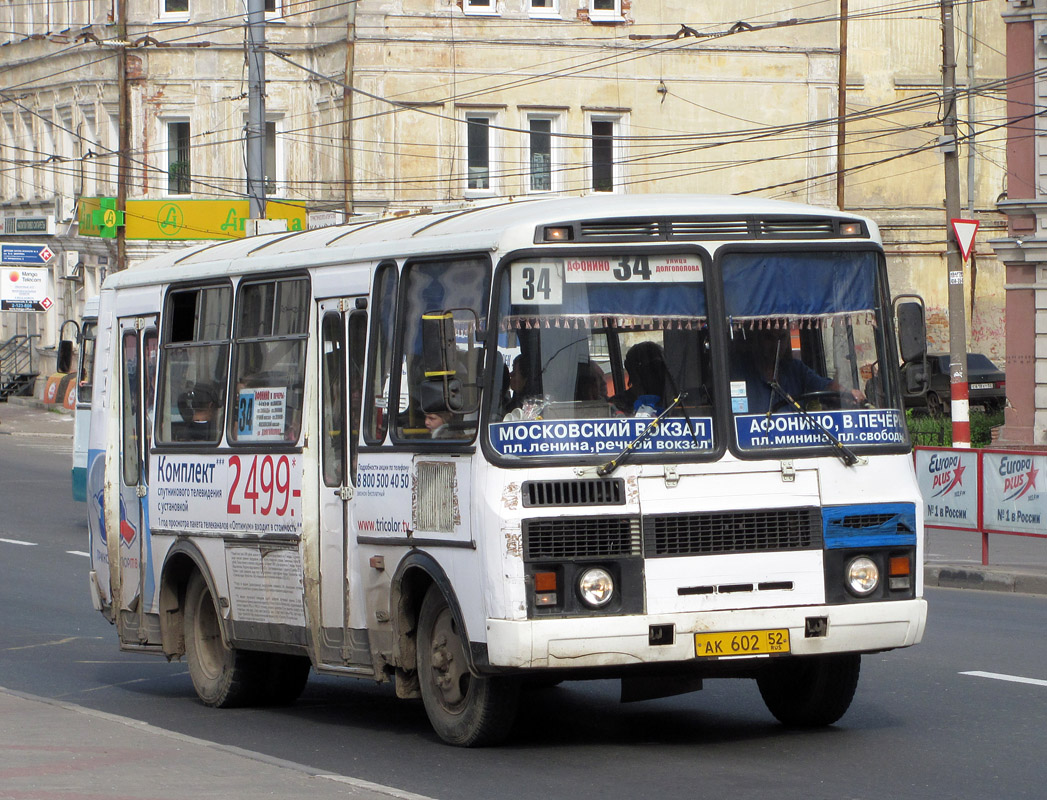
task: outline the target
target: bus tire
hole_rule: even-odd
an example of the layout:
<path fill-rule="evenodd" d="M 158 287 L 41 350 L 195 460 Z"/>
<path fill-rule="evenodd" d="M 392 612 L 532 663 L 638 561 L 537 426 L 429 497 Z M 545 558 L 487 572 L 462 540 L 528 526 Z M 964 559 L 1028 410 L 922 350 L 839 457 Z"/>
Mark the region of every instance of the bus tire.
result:
<path fill-rule="evenodd" d="M 835 654 L 831 655 L 804 657 L 791 657 L 769 666 L 768 670 L 756 678 L 760 692 L 769 711 L 783 724 L 790 727 L 822 727 L 835 723 L 845 714 L 853 699 L 860 674 L 860 654 Z"/>
<path fill-rule="evenodd" d="M 186 655 L 191 679 L 199 698 L 205 705 L 221 708 L 249 705 L 257 701 L 265 676 L 265 654 L 237 650 L 227 645 L 223 637 L 216 605 L 206 582 L 197 570 L 189 579 L 185 597 L 185 617 Z"/>
<path fill-rule="evenodd" d="M 426 593 L 419 616 L 417 636 L 417 666 L 421 693 L 426 713 L 435 732 L 447 743 L 462 747 L 484 746 L 500 743 L 509 733 L 515 720 L 518 707 L 520 687 L 514 679 L 496 677 L 476 677 L 470 673 L 465 643 L 449 604 L 439 588 L 433 584 Z"/>

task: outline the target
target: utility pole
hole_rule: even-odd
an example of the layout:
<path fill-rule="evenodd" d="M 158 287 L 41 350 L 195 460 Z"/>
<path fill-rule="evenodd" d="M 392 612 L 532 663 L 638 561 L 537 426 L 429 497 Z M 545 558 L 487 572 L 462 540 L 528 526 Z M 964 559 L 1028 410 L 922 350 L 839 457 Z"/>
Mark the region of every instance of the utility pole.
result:
<path fill-rule="evenodd" d="M 951 220 L 960 218 L 959 157 L 957 135 L 957 109 L 955 79 L 956 68 L 953 0 L 941 0 L 941 9 L 943 44 L 943 90 L 944 112 L 942 146 L 945 172 L 946 238 L 950 346 L 951 411 L 953 447 L 970 448 L 969 388 L 968 384 L 963 263 L 958 244 L 952 231 Z"/>
<path fill-rule="evenodd" d="M 837 164 L 836 183 L 837 205 L 838 210 L 845 210 L 845 147 L 846 131 L 847 59 L 848 37 L 848 0 L 840 0 L 840 43 L 838 73 L 838 108 L 837 131 Z"/>
<path fill-rule="evenodd" d="M 247 192 L 250 202 L 250 216 L 252 220 L 264 219 L 266 214 L 265 171 L 265 13 L 264 0 L 248 0 L 248 53 L 249 109 L 246 135 L 247 163 Z"/>
<path fill-rule="evenodd" d="M 116 208 L 118 212 L 125 212 L 126 208 L 129 174 L 130 130 L 129 95 L 127 73 L 127 7 L 129 0 L 117 0 L 117 56 L 116 61 L 118 92 L 118 136 Z M 122 271 L 127 267 L 126 258 L 126 233 L 124 224 L 116 227 L 116 258 L 115 271 Z"/>

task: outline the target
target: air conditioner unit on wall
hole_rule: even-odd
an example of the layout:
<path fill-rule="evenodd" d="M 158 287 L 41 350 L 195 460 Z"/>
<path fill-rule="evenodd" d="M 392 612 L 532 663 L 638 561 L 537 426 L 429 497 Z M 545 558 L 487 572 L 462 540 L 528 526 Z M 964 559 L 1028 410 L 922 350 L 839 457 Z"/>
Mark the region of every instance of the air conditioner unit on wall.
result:
<path fill-rule="evenodd" d="M 83 265 L 80 259 L 80 251 L 66 251 L 61 255 L 62 261 L 62 272 L 61 277 L 66 279 L 77 280 L 81 278 Z"/>

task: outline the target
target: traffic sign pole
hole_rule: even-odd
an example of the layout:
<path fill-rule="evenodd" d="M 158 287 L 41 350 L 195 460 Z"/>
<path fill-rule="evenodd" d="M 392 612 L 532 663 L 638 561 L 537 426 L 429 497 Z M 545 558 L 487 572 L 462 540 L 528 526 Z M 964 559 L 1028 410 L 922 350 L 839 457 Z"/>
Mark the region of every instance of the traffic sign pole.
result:
<path fill-rule="evenodd" d="M 967 448 L 971 447 L 969 408 L 969 388 L 967 374 L 967 356 L 963 264 L 957 236 L 946 235 L 948 283 L 948 306 L 949 310 L 952 447 Z M 945 174 L 946 218 L 951 221 L 960 217 L 959 194 L 960 190 L 959 175 L 957 125 L 957 100 L 955 82 L 954 0 L 942 0 L 941 7 L 943 46 L 943 67 L 944 135 L 942 139 Z"/>

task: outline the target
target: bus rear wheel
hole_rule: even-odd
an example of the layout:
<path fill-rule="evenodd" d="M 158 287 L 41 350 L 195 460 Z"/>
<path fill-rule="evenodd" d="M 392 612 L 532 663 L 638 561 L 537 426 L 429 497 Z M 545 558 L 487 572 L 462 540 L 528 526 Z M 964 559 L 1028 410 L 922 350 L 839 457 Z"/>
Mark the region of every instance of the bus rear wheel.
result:
<path fill-rule="evenodd" d="M 820 727 L 834 724 L 845 714 L 853 699 L 860 674 L 860 654 L 835 654 L 831 655 L 787 658 L 769 666 L 768 670 L 757 678 L 758 687 L 768 709 L 782 724 L 792 727 Z"/>
<path fill-rule="evenodd" d="M 206 705 L 222 708 L 249 705 L 258 700 L 266 674 L 265 654 L 237 650 L 227 645 L 223 637 L 216 605 L 205 580 L 199 572 L 195 572 L 188 583 L 185 600 L 185 626 L 186 654 L 191 679 L 201 701 Z"/>
<path fill-rule="evenodd" d="M 419 617 L 417 637 L 417 665 L 421 694 L 428 718 L 435 731 L 444 741 L 457 746 L 484 746 L 498 743 L 508 735 L 515 720 L 519 698 L 520 685 L 512 679 L 496 677 L 478 677 L 470 673 L 463 637 L 446 599 L 438 587 L 432 585 L 424 598 Z"/>

